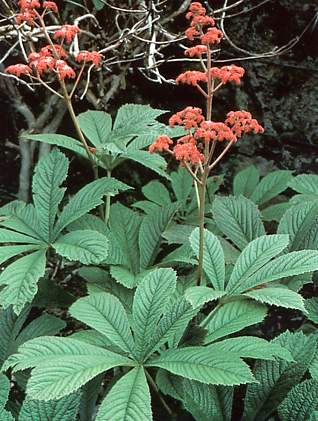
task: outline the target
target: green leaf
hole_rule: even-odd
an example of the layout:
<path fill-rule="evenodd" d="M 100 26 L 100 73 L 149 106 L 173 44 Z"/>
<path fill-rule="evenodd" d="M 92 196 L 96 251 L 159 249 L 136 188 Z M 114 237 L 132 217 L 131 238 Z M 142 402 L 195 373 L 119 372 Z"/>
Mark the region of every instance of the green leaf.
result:
<path fill-rule="evenodd" d="M 189 238 L 194 229 L 194 225 L 188 225 L 175 223 L 171 223 L 162 235 L 168 242 L 168 244 L 183 244 L 188 243 L 189 245 Z"/>
<path fill-rule="evenodd" d="M 309 370 L 310 374 L 314 380 L 318 381 L 318 350 L 317 350 L 309 366 Z"/>
<path fill-rule="evenodd" d="M 66 180 L 68 169 L 68 159 L 57 149 L 53 149 L 53 151 L 41 158 L 35 169 L 32 185 L 33 195 L 33 199 L 36 211 L 39 218 L 39 227 L 45 238 L 49 243 L 53 238 L 53 231 L 55 220 L 59 205 L 64 197 L 65 189 L 59 186 Z"/>
<path fill-rule="evenodd" d="M 288 186 L 297 192 L 303 194 L 313 194 L 318 196 L 318 175 L 308 174 L 302 174 L 293 178 L 288 184 Z"/>
<path fill-rule="evenodd" d="M 79 261 L 84 264 L 97 264 L 102 262 L 106 257 L 108 253 L 108 239 L 104 235 L 92 230 L 76 230 L 68 233 L 58 239 L 53 245 L 53 246 L 57 253 L 70 260 L 75 261 Z"/>
<path fill-rule="evenodd" d="M 304 306 L 304 301 L 301 295 L 287 288 L 270 287 L 263 288 L 244 293 L 244 295 L 262 303 L 278 306 L 286 308 L 290 308 L 299 310 L 307 314 L 307 312 Z"/>
<path fill-rule="evenodd" d="M 265 221 L 271 221 L 280 222 L 281 219 L 285 213 L 291 206 L 292 205 L 288 202 L 284 202 L 282 203 L 278 203 L 268 207 L 262 210 L 261 213 L 262 219 Z"/>
<path fill-rule="evenodd" d="M 309 202 L 291 207 L 283 216 L 278 227 L 278 233 L 285 233 L 290 235 L 290 249 L 291 251 L 303 249 L 314 249 L 318 248 L 318 200 Z"/>
<path fill-rule="evenodd" d="M 130 151 L 120 156 L 134 161 L 150 169 L 158 174 L 163 177 L 168 179 L 170 178 L 165 171 L 167 166 L 167 164 L 164 158 L 157 154 L 151 154 L 147 151 Z"/>
<path fill-rule="evenodd" d="M 126 374 L 117 381 L 101 404 L 97 414 L 96 421 L 152 421 L 151 399 L 149 389 L 143 368 L 139 366 L 135 368 Z"/>
<path fill-rule="evenodd" d="M 203 321 L 202 325 L 208 330 L 208 334 L 205 339 L 205 343 L 210 343 L 216 340 L 234 333 L 238 332 L 243 329 L 254 324 L 262 322 L 266 315 L 266 307 L 259 304 L 242 300 L 230 302 L 223 305 L 215 312 L 207 324 Z"/>
<path fill-rule="evenodd" d="M 85 112 L 78 115 L 77 118 L 81 129 L 89 140 L 96 148 L 100 147 L 103 143 L 107 142 L 107 137 L 111 131 L 112 125 L 112 119 L 110 115 L 102 111 L 94 111 L 90 110 Z"/>
<path fill-rule="evenodd" d="M 200 307 L 206 303 L 217 299 L 225 295 L 226 294 L 222 291 L 214 290 L 214 289 L 202 286 L 195 286 L 197 287 L 192 287 L 188 288 L 185 292 L 185 297 L 186 299 L 192 306 L 194 308 Z"/>
<path fill-rule="evenodd" d="M 179 203 L 172 203 L 171 205 L 160 208 L 159 210 L 150 215 L 147 215 L 144 217 L 140 227 L 139 238 L 140 260 L 140 268 L 145 269 L 154 264 L 154 262 L 160 247 L 162 234 L 166 229 L 179 207 Z"/>
<path fill-rule="evenodd" d="M 108 195 L 112 196 L 117 194 L 121 190 L 126 190 L 130 188 L 129 186 L 113 178 L 103 177 L 92 182 L 83 187 L 80 191 L 75 194 L 64 208 L 59 217 L 56 227 L 56 234 L 60 233 L 67 226 L 99 205 L 103 203 L 102 196 Z"/>
<path fill-rule="evenodd" d="M 316 348 L 316 339 L 312 336 L 305 336 L 302 332 L 292 333 L 287 331 L 272 342 L 288 349 L 296 362 L 290 362 L 281 360 L 277 361 L 257 361 L 254 370 L 254 374 L 259 384 L 248 385 L 245 400 L 243 421 L 263 421 L 268 420 L 270 415 L 275 411 L 277 407 L 283 400 L 291 388 L 301 380 L 308 367 L 314 355 Z"/>
<path fill-rule="evenodd" d="M 315 323 L 316 324 L 318 324 L 318 297 L 312 297 L 314 298 L 306 299 L 305 302 L 305 307 L 307 311 L 308 314 L 307 315 L 308 319 Z"/>
<path fill-rule="evenodd" d="M 257 337 L 247 336 L 241 336 L 239 337 L 226 339 L 212 344 L 207 347 L 211 352 L 216 353 L 231 352 L 240 357 L 267 360 L 275 360 L 277 357 L 293 363 L 294 360 L 289 350 L 279 345 L 265 340 Z"/>
<path fill-rule="evenodd" d="M 111 343 L 119 347 L 123 351 L 132 355 L 134 348 L 134 341 L 131 333 L 127 316 L 123 306 L 117 298 L 107 293 L 99 293 L 78 299 L 69 309 L 71 315 L 75 318 L 91 327 L 107 337 Z"/>
<path fill-rule="evenodd" d="M 12 242 L 17 243 L 25 243 L 30 244 L 43 245 L 43 241 L 40 240 L 17 232 L 5 229 L 0 229 L 0 244 L 3 243 L 8 243 Z"/>
<path fill-rule="evenodd" d="M 188 324 L 199 311 L 201 307 L 194 308 L 186 301 L 183 296 L 173 303 L 173 304 L 164 315 L 159 322 L 149 343 L 144 356 L 148 357 L 165 343 L 169 341 L 173 343 L 173 345 L 177 346 Z"/>
<path fill-rule="evenodd" d="M 116 266 L 111 266 L 110 271 L 112 277 L 116 279 L 116 281 L 120 283 L 124 286 L 129 289 L 135 288 L 146 275 L 149 271 L 149 270 L 141 272 L 141 273 L 135 275 L 125 268 L 124 267 Z"/>
<path fill-rule="evenodd" d="M 261 205 L 267 202 L 287 189 L 289 183 L 292 178 L 292 174 L 290 171 L 282 170 L 278 170 L 268 174 L 262 179 L 253 192 L 251 196 L 251 200 L 255 202 L 256 204 Z"/>
<path fill-rule="evenodd" d="M 122 253 L 124 257 L 124 261 L 132 273 L 139 273 L 139 253 L 138 238 L 141 221 L 141 217 L 135 212 L 118 203 L 111 206 L 110 217 L 110 228 L 120 247 Z"/>
<path fill-rule="evenodd" d="M 274 257 L 281 253 L 288 245 L 289 241 L 288 235 L 266 235 L 258 238 L 249 243 L 244 249 L 238 258 L 236 262 L 226 288 L 227 294 L 236 294 L 245 290 L 245 283 L 248 282 L 248 278 L 260 269 Z"/>
<path fill-rule="evenodd" d="M 237 173 L 238 174 L 234 177 L 233 184 L 233 192 L 235 196 L 243 195 L 249 199 L 257 185 L 259 181 L 259 171 L 255 166 L 251 165 Z"/>
<path fill-rule="evenodd" d="M 37 291 L 37 281 L 45 274 L 46 258 L 46 250 L 40 250 L 20 258 L 8 266 L 6 268 L 0 275 L 0 285 L 7 285 L 0 292 L 0 299 L 2 307 L 6 308 L 12 305 L 15 312 L 19 314 L 27 302 L 31 302 Z"/>
<path fill-rule="evenodd" d="M 160 182 L 157 180 L 153 180 L 149 182 L 149 183 L 142 187 L 142 192 L 147 199 L 161 206 L 169 205 L 171 202 L 169 192 L 165 186 Z"/>
<path fill-rule="evenodd" d="M 4 408 L 7 402 L 9 394 L 10 388 L 10 382 L 8 378 L 3 374 L 0 374 L 0 413 Z"/>
<path fill-rule="evenodd" d="M 284 400 L 279 406 L 278 411 L 279 416 L 282 421 L 300 421 L 309 420 L 310 417 L 314 412 L 318 405 L 318 382 L 312 379 L 309 379 L 299 384 L 295 385 Z"/>
<path fill-rule="evenodd" d="M 142 200 L 144 201 L 138 201 L 133 203 L 132 206 L 135 208 L 142 210 L 144 213 L 149 214 L 150 214 L 155 211 L 159 208 L 159 205 L 156 204 L 147 200 Z"/>
<path fill-rule="evenodd" d="M 254 381 L 253 376 L 248 366 L 239 358 L 230 353 L 217 354 L 212 354 L 207 347 L 189 347 L 185 348 L 168 350 L 164 352 L 159 356 L 148 360 L 145 365 L 159 367 L 186 378 L 208 384 L 225 385 L 236 385 L 249 383 Z"/>
<path fill-rule="evenodd" d="M 183 401 L 186 408 L 194 417 L 198 421 L 230 421 L 231 419 L 233 394 L 232 387 L 207 385 L 196 381 L 185 380 L 183 381 L 184 393 L 184 397 Z"/>
<path fill-rule="evenodd" d="M 220 291 L 224 290 L 225 276 L 225 266 L 224 255 L 222 247 L 217 237 L 212 233 L 206 229 L 204 229 L 204 235 L 203 239 L 204 243 L 203 254 L 203 268 L 207 278 L 215 289 Z M 199 228 L 195 228 L 190 236 L 190 243 L 193 250 L 196 254 L 198 258 L 199 255 L 200 239 L 200 232 Z"/>
<path fill-rule="evenodd" d="M 46 401 L 54 399 L 58 399 L 75 391 L 99 374 L 114 367 L 121 366 L 129 366 L 134 365 L 133 361 L 126 357 L 119 355 L 107 350 L 71 338 L 49 337 L 43 337 L 34 339 L 24 344 L 19 348 L 19 352 L 9 357 L 4 367 L 5 370 L 12 366 L 14 372 L 28 368 L 37 367 L 32 370 L 32 374 L 27 386 L 27 393 L 30 398 L 42 400 Z"/>
<path fill-rule="evenodd" d="M 270 261 L 244 281 L 244 287 L 237 288 L 234 292 L 239 293 L 263 284 L 267 283 L 290 276 L 299 275 L 308 272 L 314 271 L 318 269 L 318 251 L 310 250 L 305 250 L 301 251 L 297 251 L 285 254 Z"/>
<path fill-rule="evenodd" d="M 37 400 L 34 400 L 26 398 L 22 406 L 21 410 L 19 414 L 19 421 L 41 420 L 42 421 L 75 421 L 78 412 L 80 400 L 80 393 L 74 393 L 70 395 L 65 397 L 58 400 L 50 400 L 46 402 Z"/>
<path fill-rule="evenodd" d="M 238 197 L 233 197 L 216 197 L 213 203 L 212 209 L 214 217 L 218 227 L 223 233 L 227 237 L 239 248 L 242 249 L 252 240 L 265 234 L 265 230 L 260 218 L 260 214 L 255 204 L 248 199 L 242 196 Z"/>
<path fill-rule="evenodd" d="M 171 269 L 156 269 L 144 278 L 137 288 L 135 295 L 133 306 L 133 323 L 134 337 L 136 345 L 136 354 L 139 359 L 143 358 L 150 342 L 153 336 L 160 318 L 165 308 L 167 301 L 174 292 L 176 285 L 176 273 Z"/>
<path fill-rule="evenodd" d="M 53 145 L 59 146 L 72 151 L 86 158 L 87 158 L 87 154 L 84 148 L 81 143 L 77 140 L 73 138 L 64 135 L 56 134 L 47 134 L 43 134 L 31 135 L 27 134 L 24 136 L 26 139 L 46 143 Z"/>
<path fill-rule="evenodd" d="M 32 245 L 20 245 L 18 246 L 2 246 L 0 249 L 0 264 L 4 263 L 5 262 L 15 256 L 22 253 L 35 250 L 39 248 L 40 248 L 40 246 Z"/>
<path fill-rule="evenodd" d="M 97 11 L 99 11 L 103 9 L 105 5 L 105 3 L 101 0 L 92 0 L 92 2 L 94 5 Z"/>
<path fill-rule="evenodd" d="M 193 180 L 191 176 L 186 169 L 180 166 L 177 172 L 172 172 L 171 175 L 171 185 L 177 200 L 180 201 L 187 199 L 192 189 L 193 184 Z"/>

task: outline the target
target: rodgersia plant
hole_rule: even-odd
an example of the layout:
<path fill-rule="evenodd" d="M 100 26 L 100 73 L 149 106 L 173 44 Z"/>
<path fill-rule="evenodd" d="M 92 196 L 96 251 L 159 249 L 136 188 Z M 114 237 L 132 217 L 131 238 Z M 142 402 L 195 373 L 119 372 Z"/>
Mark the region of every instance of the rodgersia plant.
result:
<path fill-rule="evenodd" d="M 198 197 L 200 236 L 198 282 L 200 282 L 203 274 L 203 263 L 205 199 L 207 180 L 211 171 L 221 160 L 232 146 L 246 133 L 261 133 L 265 130 L 250 113 L 244 110 L 228 112 L 224 122 L 214 121 L 212 117 L 212 108 L 214 95 L 221 87 L 230 82 L 239 83 L 244 74 L 244 69 L 233 64 L 221 67 L 213 67 L 213 46 L 220 43 L 224 34 L 216 27 L 214 19 L 206 14 L 206 9 L 198 2 L 192 2 L 186 17 L 190 22 L 190 26 L 185 32 L 186 37 L 191 41 L 196 41 L 197 45 L 186 49 L 185 54 L 191 57 L 199 57 L 202 70 L 189 70 L 179 75 L 176 80 L 177 84 L 185 84 L 194 86 L 204 97 L 206 101 L 206 107 L 205 114 L 200 108 L 189 106 L 173 115 L 169 121 L 171 127 L 177 125 L 183 127 L 187 133 L 175 142 L 166 135 L 159 136 L 149 148 L 149 152 L 166 152 L 174 156 L 190 173 L 196 186 Z M 216 157 L 218 143 L 227 144 Z"/>

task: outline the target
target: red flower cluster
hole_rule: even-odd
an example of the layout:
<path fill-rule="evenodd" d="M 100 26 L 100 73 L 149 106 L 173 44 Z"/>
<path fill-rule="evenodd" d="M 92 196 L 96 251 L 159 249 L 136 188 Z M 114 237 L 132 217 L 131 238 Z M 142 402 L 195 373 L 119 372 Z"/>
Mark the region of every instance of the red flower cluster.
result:
<path fill-rule="evenodd" d="M 207 46 L 205 45 L 196 45 L 198 46 L 191 47 L 185 50 L 185 55 L 187 55 L 190 57 L 198 56 L 202 56 L 202 55 L 207 53 Z"/>
<path fill-rule="evenodd" d="M 80 51 L 75 57 L 76 61 L 79 62 L 91 62 L 97 67 L 99 67 L 101 63 L 102 59 L 102 55 L 99 52 L 95 51 L 89 52 L 91 51 Z"/>
<path fill-rule="evenodd" d="M 173 154 L 178 161 L 183 161 L 191 163 L 193 165 L 197 165 L 201 162 L 203 162 L 205 158 L 203 154 L 200 152 L 195 143 L 191 142 L 187 142 L 189 143 L 178 143 L 173 149 Z"/>
<path fill-rule="evenodd" d="M 220 122 L 205 121 L 201 123 L 200 128 L 197 129 L 194 134 L 195 139 L 200 140 L 202 139 L 204 142 L 217 141 L 229 141 L 236 142 L 237 138 L 231 129 L 225 124 Z"/>
<path fill-rule="evenodd" d="M 241 111 L 231 111 L 227 114 L 227 118 L 225 122 L 231 129 L 234 134 L 239 138 L 245 133 L 250 133 L 252 130 L 255 134 L 264 132 L 264 128 L 259 124 L 257 120 L 252 118 L 252 115 L 248 112 L 243 110 Z"/>
<path fill-rule="evenodd" d="M 178 84 L 186 84 L 195 86 L 200 82 L 207 82 L 207 77 L 206 73 L 198 71 L 186 71 L 178 76 L 176 80 L 177 85 Z"/>
<path fill-rule="evenodd" d="M 74 70 L 63 60 L 57 60 L 56 62 L 56 66 L 58 77 L 60 80 L 64 80 L 66 78 L 75 78 L 76 75 Z"/>
<path fill-rule="evenodd" d="M 37 11 L 34 9 L 41 8 L 41 3 L 37 0 L 19 0 L 18 5 L 19 3 L 20 11 L 16 16 L 16 23 L 19 25 L 24 22 L 31 26 L 35 25 L 34 24 L 34 20 L 39 16 Z M 48 10 L 54 11 L 53 12 L 58 14 L 58 8 L 55 2 L 51 1 L 44 1 L 42 6 L 44 10 L 44 14 Z"/>
<path fill-rule="evenodd" d="M 53 37 L 55 40 L 60 38 L 62 43 L 65 41 L 66 43 L 70 44 L 78 33 L 80 32 L 80 29 L 75 25 L 63 25 L 56 31 L 54 33 Z"/>
<path fill-rule="evenodd" d="M 218 29 L 214 27 L 209 27 L 211 28 L 208 28 L 206 33 L 202 35 L 201 35 L 200 39 L 202 44 L 210 45 L 220 43 L 223 37 L 223 32 Z"/>
<path fill-rule="evenodd" d="M 149 150 L 152 153 L 159 151 L 161 152 L 169 149 L 169 145 L 173 144 L 173 142 L 171 138 L 165 135 L 161 135 L 150 145 Z"/>
<path fill-rule="evenodd" d="M 28 75 L 32 73 L 32 69 L 27 65 L 23 64 L 16 64 L 7 67 L 6 70 L 7 73 L 15 75 L 19 77 L 22 75 Z"/>
<path fill-rule="evenodd" d="M 225 83 L 233 81 L 237 84 L 240 84 L 240 80 L 244 75 L 245 71 L 244 68 L 234 65 L 230 65 L 228 66 L 224 66 L 220 68 L 214 67 L 211 68 L 210 71 L 212 78 L 220 80 L 222 84 L 227 84 Z"/>
<path fill-rule="evenodd" d="M 174 127 L 176 125 L 184 126 L 185 129 L 196 128 L 198 128 L 199 124 L 204 121 L 204 118 L 202 114 L 202 110 L 200 108 L 194 107 L 189 107 L 191 106 L 187 107 L 183 110 L 175 114 L 169 119 L 169 123 L 170 127 Z"/>

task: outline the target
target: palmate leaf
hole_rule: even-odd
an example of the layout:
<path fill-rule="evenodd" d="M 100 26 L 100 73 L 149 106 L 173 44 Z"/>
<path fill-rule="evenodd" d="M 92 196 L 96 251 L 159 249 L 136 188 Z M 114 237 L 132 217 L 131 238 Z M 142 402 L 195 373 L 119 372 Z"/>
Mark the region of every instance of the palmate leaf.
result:
<path fill-rule="evenodd" d="M 27 398 L 25 400 L 20 411 L 18 421 L 28 421 L 32 420 L 51 421 L 75 421 L 78 412 L 80 401 L 80 393 L 74 393 L 62 398 L 58 400 L 51 400 L 46 402 L 44 401 L 34 400 Z"/>
<path fill-rule="evenodd" d="M 10 382 L 8 378 L 8 377 L 3 374 L 0 374 L 0 414 L 1 412 L 1 411 L 5 406 L 7 402 L 9 394 L 10 388 Z"/>
<path fill-rule="evenodd" d="M 286 349 L 278 344 L 273 343 L 257 337 L 247 336 L 241 336 L 239 337 L 226 339 L 212 344 L 207 347 L 212 353 L 217 353 L 230 352 L 242 358 L 249 358 L 265 360 L 275 360 L 275 358 L 280 358 L 290 362 L 294 361 L 290 352 Z"/>
<path fill-rule="evenodd" d="M 242 291 L 242 290 L 247 279 L 263 266 L 287 247 L 289 242 L 289 235 L 268 235 L 266 236 L 262 236 L 250 242 L 242 252 L 238 258 L 233 269 L 232 273 L 226 288 L 227 294 L 234 294 L 238 291 Z"/>
<path fill-rule="evenodd" d="M 254 370 L 254 374 L 259 384 L 248 385 L 245 400 L 243 421 L 263 421 L 268 420 L 270 415 L 274 412 L 291 388 L 300 381 L 307 369 L 314 355 L 316 348 L 316 339 L 312 336 L 305 336 L 302 332 L 292 333 L 287 331 L 272 342 L 281 346 L 289 351 L 296 362 L 281 361 L 257 361 Z"/>
<path fill-rule="evenodd" d="M 18 353 L 9 357 L 4 366 L 4 371 L 12 366 L 14 372 L 34 367 L 32 374 L 27 386 L 27 393 L 30 398 L 42 400 L 46 401 L 63 397 L 77 390 L 97 375 L 114 367 L 121 366 L 133 366 L 134 362 L 128 358 L 99 347 L 91 345 L 75 339 L 56 337 L 48 337 L 44 336 L 27 342 L 20 347 Z"/>
<path fill-rule="evenodd" d="M 191 176 L 186 169 L 180 166 L 177 172 L 172 172 L 171 175 L 171 185 L 177 200 L 181 201 L 187 199 L 192 189 L 193 184 L 193 180 Z"/>
<path fill-rule="evenodd" d="M 318 248 L 318 200 L 307 202 L 291 207 L 283 216 L 278 227 L 278 233 L 282 233 L 289 234 L 290 238 L 290 249 L 291 251 L 303 249 L 303 248 L 310 249 L 314 249 Z"/>
<path fill-rule="evenodd" d="M 132 273 L 138 273 L 140 268 L 139 261 L 139 249 L 138 242 L 139 230 L 141 222 L 141 217 L 135 212 L 118 203 L 111 206 L 110 217 L 110 224 L 111 232 L 115 238 L 119 246 L 124 259 L 123 263 L 129 268 Z"/>
<path fill-rule="evenodd" d="M 243 294 L 247 296 L 255 300 L 265 304 L 273 305 L 288 308 L 296 309 L 301 311 L 307 313 L 304 305 L 304 301 L 301 295 L 287 288 L 279 287 L 266 287 L 265 288 L 257 289 Z"/>
<path fill-rule="evenodd" d="M 96 421 L 152 421 L 151 399 L 149 389 L 143 368 L 139 366 L 130 371 L 118 380 L 112 388 L 100 406 L 97 414 Z"/>
<path fill-rule="evenodd" d="M 127 316 L 123 306 L 117 298 L 107 293 L 100 293 L 98 294 L 94 294 L 87 297 L 81 298 L 72 305 L 69 310 L 71 315 L 107 337 L 110 342 L 119 347 L 123 351 L 131 355 L 134 353 L 134 341 L 131 333 Z"/>
<path fill-rule="evenodd" d="M 57 149 L 53 149 L 53 151 L 40 159 L 35 169 L 32 185 L 33 199 L 40 226 L 39 227 L 45 239 L 49 242 L 53 239 L 53 230 L 58 207 L 63 198 L 66 189 L 60 187 L 66 178 L 68 170 L 68 160 L 64 154 Z"/>
<path fill-rule="evenodd" d="M 305 302 L 305 307 L 308 313 L 307 315 L 308 319 L 315 323 L 316 324 L 318 324 L 318 297 L 313 297 L 309 299 L 306 299 Z"/>
<path fill-rule="evenodd" d="M 265 306 L 256 303 L 243 300 L 230 302 L 223 305 L 217 310 L 211 319 L 206 325 L 203 320 L 202 324 L 208 330 L 208 334 L 205 339 L 205 343 L 207 344 L 236 332 L 238 332 L 244 328 L 260 322 L 265 318 L 267 312 Z"/>
<path fill-rule="evenodd" d="M 140 268 L 145 269 L 152 265 L 154 262 L 161 243 L 161 238 L 162 234 L 166 229 L 180 205 L 179 203 L 172 203 L 171 205 L 160 208 L 160 209 L 152 214 L 145 216 L 141 224 L 139 234 L 140 263 Z"/>
<path fill-rule="evenodd" d="M 238 197 L 233 197 L 216 197 L 213 203 L 212 210 L 217 226 L 223 233 L 227 237 L 241 250 L 245 247 L 254 239 L 265 234 L 265 230 L 260 217 L 260 214 L 255 204 L 250 200 L 242 196 Z"/>
<path fill-rule="evenodd" d="M 285 213 L 291 206 L 292 205 L 288 202 L 284 202 L 282 203 L 278 203 L 270 206 L 262 210 L 261 214 L 263 222 L 264 221 L 273 221 L 280 222 L 281 219 Z"/>
<path fill-rule="evenodd" d="M 164 312 L 167 301 L 174 292 L 176 287 L 176 273 L 171 269 L 156 269 L 144 278 L 137 288 L 134 299 L 133 306 L 133 326 L 136 352 L 134 353 L 138 359 L 142 359 L 144 357 L 149 344 L 153 336 L 159 320 L 163 312 Z"/>
<path fill-rule="evenodd" d="M 158 388 L 163 394 L 168 395 L 174 398 L 174 399 L 182 401 L 184 392 L 183 389 L 183 381 L 185 380 L 178 376 L 176 376 L 169 372 L 163 369 L 158 369 L 155 380 Z"/>
<path fill-rule="evenodd" d="M 100 147 L 103 143 L 107 142 L 107 137 L 111 131 L 112 125 L 112 120 L 111 116 L 107 113 L 102 111 L 94 111 L 90 110 L 85 112 L 78 115 L 77 118 L 80 126 L 85 135 L 89 140 L 96 148 Z"/>
<path fill-rule="evenodd" d="M 309 420 L 318 405 L 318 381 L 310 379 L 299 384 L 295 385 L 293 389 L 289 392 L 287 396 L 284 400 L 280 405 L 278 411 L 279 416 L 282 421 L 298 421 Z"/>
<path fill-rule="evenodd" d="M 75 261 L 79 261 L 84 264 L 97 264 L 102 262 L 107 257 L 108 251 L 108 240 L 106 236 L 95 231 L 89 230 L 75 230 L 77 231 L 72 231 L 58 238 L 59 239 L 52 244 L 57 253 L 70 260 Z"/>
<path fill-rule="evenodd" d="M 292 174 L 290 171 L 282 170 L 277 170 L 266 175 L 260 182 L 255 189 L 250 197 L 256 204 L 261 205 L 267 202 L 284 191 L 288 186 L 288 184 L 292 178 Z"/>
<path fill-rule="evenodd" d="M 242 360 L 231 353 L 215 354 L 211 353 L 207 347 L 189 347 L 178 349 L 173 349 L 165 351 L 159 356 L 148 360 L 144 365 L 159 367 L 186 378 L 208 384 L 223 385 L 236 385 L 249 383 L 254 381 L 253 376 L 248 366 Z"/>
<path fill-rule="evenodd" d="M 242 170 L 235 175 L 233 182 L 233 192 L 235 196 L 243 195 L 249 199 L 257 185 L 259 181 L 259 172 L 256 167 L 252 165 Z"/>
<path fill-rule="evenodd" d="M 215 289 L 220 291 L 224 290 L 225 276 L 225 263 L 223 250 L 221 245 L 217 237 L 212 233 L 206 229 L 204 231 L 204 239 L 203 262 L 203 268 L 208 280 L 212 285 Z M 199 228 L 196 228 L 190 236 L 190 243 L 193 250 L 199 257 L 199 245 L 200 235 Z"/>
<path fill-rule="evenodd" d="M 121 190 L 126 190 L 130 188 L 129 186 L 113 178 L 103 177 L 92 182 L 84 186 L 80 191 L 75 194 L 64 208 L 60 215 L 55 228 L 55 232 L 56 236 L 67 226 L 99 205 L 103 203 L 102 198 L 106 195 L 110 195 L 112 196 L 116 194 Z"/>
<path fill-rule="evenodd" d="M 310 250 L 305 250 L 301 251 L 297 251 L 285 254 L 270 261 L 257 271 L 245 280 L 243 284 L 234 289 L 236 294 L 237 294 L 260 285 L 290 276 L 299 275 L 308 272 L 314 271 L 318 269 L 318 251 Z"/>
<path fill-rule="evenodd" d="M 20 258 L 8 266 L 6 268 L 0 275 L 0 285 L 6 285 L 0 292 L 0 301 L 3 308 L 6 308 L 12 305 L 15 312 L 19 314 L 27 302 L 31 302 L 37 291 L 37 281 L 45 274 L 46 258 L 46 249 L 42 250 L 36 251 L 26 256 Z"/>

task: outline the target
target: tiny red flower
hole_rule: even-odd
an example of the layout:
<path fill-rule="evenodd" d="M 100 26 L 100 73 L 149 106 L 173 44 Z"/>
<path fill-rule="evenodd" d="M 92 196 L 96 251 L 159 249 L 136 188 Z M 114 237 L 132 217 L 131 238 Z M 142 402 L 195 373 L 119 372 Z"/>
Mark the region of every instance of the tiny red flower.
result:
<path fill-rule="evenodd" d="M 103 57 L 99 52 L 95 51 L 80 51 L 76 56 L 75 58 L 77 62 L 91 62 L 97 67 L 99 67 L 101 63 Z"/>
<path fill-rule="evenodd" d="M 206 33 L 202 35 L 201 35 L 200 39 L 202 44 L 207 44 L 205 45 L 212 44 L 219 44 L 223 37 L 223 32 L 218 29 L 214 27 L 210 27 L 212 28 L 208 28 Z"/>
<path fill-rule="evenodd" d="M 43 8 L 45 8 L 51 10 L 55 13 L 58 13 L 58 8 L 55 2 L 51 1 L 44 1 L 43 4 Z"/>
<path fill-rule="evenodd" d="M 192 20 L 190 26 L 193 27 L 198 27 L 202 28 L 205 26 L 214 26 L 215 24 L 215 22 L 213 18 L 208 16 L 194 16 Z"/>
<path fill-rule="evenodd" d="M 195 86 L 200 82 L 205 82 L 207 81 L 207 77 L 206 73 L 198 71 L 186 71 L 178 76 L 176 79 L 176 83 L 179 84 L 181 83 Z"/>
<path fill-rule="evenodd" d="M 41 59 L 30 64 L 34 65 L 35 69 L 41 74 L 44 72 L 46 72 L 54 69 L 55 65 L 55 60 L 53 57 L 45 56 L 43 57 L 41 57 Z"/>
<path fill-rule="evenodd" d="M 64 80 L 66 78 L 75 78 L 76 75 L 74 70 L 63 60 L 57 60 L 56 62 L 57 74 L 58 72 L 58 77 L 60 80 Z"/>
<path fill-rule="evenodd" d="M 207 46 L 205 45 L 198 45 L 193 47 L 192 47 L 185 50 L 185 55 L 190 56 L 188 57 L 201 56 L 207 52 Z"/>
<path fill-rule="evenodd" d="M 199 31 L 194 27 L 190 27 L 185 31 L 185 35 L 189 40 L 193 41 L 194 39 L 194 37 L 196 37 L 200 35 Z"/>
<path fill-rule="evenodd" d="M 169 149 L 169 145 L 172 144 L 173 144 L 173 142 L 171 138 L 165 135 L 160 135 L 149 147 L 149 152 L 152 153 L 159 151 L 161 152 Z"/>
<path fill-rule="evenodd" d="M 198 2 L 192 2 L 189 7 L 189 11 L 186 15 L 186 19 L 191 19 L 195 16 L 202 16 L 206 14 L 206 9 Z"/>
<path fill-rule="evenodd" d="M 23 64 L 14 64 L 16 65 L 11 65 L 6 68 L 5 71 L 10 74 L 13 74 L 19 77 L 22 75 L 27 75 L 32 73 L 32 69 L 27 65 Z"/>
<path fill-rule="evenodd" d="M 59 39 L 60 37 L 62 41 L 64 41 L 69 44 L 75 37 L 80 31 L 80 29 L 75 25 L 63 25 L 56 31 L 55 32 L 53 38 L 55 39 Z"/>

